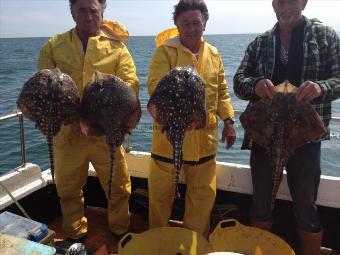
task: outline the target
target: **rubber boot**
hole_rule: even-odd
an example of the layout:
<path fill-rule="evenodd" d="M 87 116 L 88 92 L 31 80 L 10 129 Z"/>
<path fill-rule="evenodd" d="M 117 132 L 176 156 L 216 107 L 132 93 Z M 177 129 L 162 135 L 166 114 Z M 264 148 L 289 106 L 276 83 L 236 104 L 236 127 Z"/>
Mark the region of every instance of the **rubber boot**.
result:
<path fill-rule="evenodd" d="M 272 225 L 272 221 L 270 220 L 264 221 L 260 221 L 253 219 L 251 219 L 251 225 L 254 227 L 262 229 L 270 232 Z"/>
<path fill-rule="evenodd" d="M 299 230 L 300 248 L 300 255 L 320 255 L 320 250 L 322 239 L 322 231 L 316 233 L 312 233 L 301 230 Z"/>

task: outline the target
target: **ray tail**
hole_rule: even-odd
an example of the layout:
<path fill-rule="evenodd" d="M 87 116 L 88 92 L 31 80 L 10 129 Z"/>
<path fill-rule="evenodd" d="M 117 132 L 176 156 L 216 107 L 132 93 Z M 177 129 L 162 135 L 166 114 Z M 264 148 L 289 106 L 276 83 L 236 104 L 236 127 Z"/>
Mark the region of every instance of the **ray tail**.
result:
<path fill-rule="evenodd" d="M 274 209 L 275 205 L 276 196 L 280 186 L 282 180 L 283 174 L 283 168 L 286 162 L 285 155 L 285 141 L 286 137 L 285 136 L 286 132 L 285 131 L 286 127 L 282 126 L 279 126 L 277 130 L 277 144 L 275 149 L 273 149 L 277 151 L 275 153 L 275 157 L 273 160 L 273 173 L 272 171 L 273 185 L 272 196 L 271 207 L 272 211 Z"/>
<path fill-rule="evenodd" d="M 180 135 L 180 138 L 178 139 L 174 142 L 173 151 L 173 155 L 175 171 L 174 178 L 175 197 L 176 199 L 180 198 L 180 193 L 178 188 L 180 172 L 183 164 L 183 156 L 182 149 L 184 137 L 184 129 L 183 131 L 183 135 Z"/>
<path fill-rule="evenodd" d="M 50 164 L 51 174 L 53 183 L 55 183 L 54 172 L 54 159 L 53 142 L 53 138 L 51 130 L 51 127 L 48 128 L 48 133 L 46 138 L 47 140 L 48 149 L 48 153 Z"/>
<path fill-rule="evenodd" d="M 55 123 L 52 120 L 53 117 L 55 117 L 53 109 L 53 101 L 51 100 L 53 91 L 53 89 L 50 83 L 49 82 L 48 91 L 48 95 L 47 100 L 49 100 L 49 108 L 47 116 L 46 115 L 47 121 L 47 137 L 48 151 L 50 164 L 52 179 L 53 183 L 55 183 L 54 174 L 54 158 L 53 145 L 54 125 L 51 123 Z"/>
<path fill-rule="evenodd" d="M 109 179 L 108 184 L 108 199 L 110 202 L 112 190 L 112 186 L 114 175 L 114 157 L 116 148 L 114 144 L 114 143 L 110 137 L 108 143 L 109 148 L 110 164 Z"/>

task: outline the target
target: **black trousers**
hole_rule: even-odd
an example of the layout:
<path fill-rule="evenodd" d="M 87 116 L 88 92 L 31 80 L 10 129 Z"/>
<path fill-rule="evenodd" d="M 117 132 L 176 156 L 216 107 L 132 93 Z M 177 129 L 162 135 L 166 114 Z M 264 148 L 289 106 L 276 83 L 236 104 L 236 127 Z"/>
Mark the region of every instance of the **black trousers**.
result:
<path fill-rule="evenodd" d="M 292 197 L 296 220 L 299 229 L 309 232 L 319 232 L 321 228 L 317 208 L 315 202 L 317 198 L 317 194 L 319 185 L 321 172 L 320 161 L 320 156 L 321 142 L 316 143 L 309 143 L 300 147 L 295 149 L 295 153 L 290 157 L 286 166 L 288 186 Z M 271 217 L 271 197 L 273 185 L 272 172 L 272 167 L 270 161 L 265 152 L 264 148 L 254 143 L 251 150 L 250 163 L 252 173 L 253 191 L 253 202 L 251 212 L 251 216 L 256 220 L 269 220 Z"/>

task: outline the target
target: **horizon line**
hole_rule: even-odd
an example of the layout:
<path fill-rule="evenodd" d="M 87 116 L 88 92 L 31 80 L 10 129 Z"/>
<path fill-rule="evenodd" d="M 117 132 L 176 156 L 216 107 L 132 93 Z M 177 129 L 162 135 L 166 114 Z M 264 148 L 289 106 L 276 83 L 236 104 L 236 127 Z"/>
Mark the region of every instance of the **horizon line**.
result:
<path fill-rule="evenodd" d="M 212 36 L 229 35 L 243 35 L 260 34 L 264 32 L 248 32 L 246 33 L 220 33 L 222 34 L 216 33 L 212 33 L 204 34 L 203 37 L 206 36 Z M 5 37 L 0 36 L 0 39 L 19 39 L 36 38 L 50 38 L 56 35 L 60 34 L 61 33 L 56 33 L 56 34 L 49 36 L 25 36 L 9 37 L 5 36 Z M 130 35 L 130 37 L 154 37 L 158 34 L 154 35 Z M 340 31 L 336 31 L 336 32 L 340 37 Z M 67 32 L 66 30 L 65 32 Z"/>
<path fill-rule="evenodd" d="M 0 36 L 0 39 L 19 39 L 36 38 L 49 38 L 55 36 L 53 35 L 49 36 L 27 36 L 9 37 L 4 37 Z M 206 36 L 225 35 L 240 35 L 261 34 L 257 32 L 251 32 L 249 33 L 232 33 L 210 34 L 211 33 L 203 35 L 203 37 Z M 157 35 L 130 35 L 130 37 L 154 37 Z M 340 33 L 340 32 L 336 32 L 339 33 Z M 59 33 L 55 34 L 56 35 Z M 66 30 L 65 32 L 67 32 Z"/>

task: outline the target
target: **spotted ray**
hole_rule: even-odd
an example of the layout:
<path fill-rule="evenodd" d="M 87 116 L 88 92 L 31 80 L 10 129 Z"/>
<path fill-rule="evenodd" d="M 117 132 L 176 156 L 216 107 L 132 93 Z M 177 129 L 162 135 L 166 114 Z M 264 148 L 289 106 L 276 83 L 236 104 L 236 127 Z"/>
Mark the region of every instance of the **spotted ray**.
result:
<path fill-rule="evenodd" d="M 271 205 L 272 209 L 274 208 L 276 195 L 282 180 L 283 168 L 287 163 L 290 156 L 294 154 L 294 149 L 321 137 L 325 134 L 326 130 L 320 117 L 310 103 L 301 101 L 297 101 L 295 95 L 296 87 L 286 82 L 276 87 L 277 92 L 272 100 L 264 98 L 253 104 L 248 106 L 246 110 L 241 114 L 240 119 L 242 125 L 251 140 L 265 148 L 266 153 L 271 161 L 273 168 L 272 176 L 273 180 L 272 201 Z"/>
<path fill-rule="evenodd" d="M 123 143 L 125 134 L 130 133 L 132 129 L 136 127 L 141 116 L 141 106 L 137 95 L 129 85 L 119 78 L 117 76 L 96 72 L 94 76 L 94 81 L 85 89 L 82 101 L 82 116 L 96 132 L 99 135 L 104 134 L 109 147 L 110 155 L 110 173 L 108 195 L 109 199 L 111 196 L 111 192 L 114 175 L 114 160 L 115 148 L 119 146 Z"/>
<path fill-rule="evenodd" d="M 77 121 L 79 117 L 80 97 L 76 86 L 71 77 L 63 73 L 57 68 L 53 69 L 43 69 L 32 76 L 24 85 L 17 100 L 17 106 L 22 112 L 24 116 L 35 122 L 35 127 L 39 129 L 42 134 L 47 138 L 49 157 L 50 162 L 52 177 L 54 181 L 54 168 L 53 145 L 53 138 L 59 131 L 62 125 L 67 125 Z"/>
<path fill-rule="evenodd" d="M 161 131 L 166 133 L 167 138 L 173 148 L 173 155 L 175 171 L 174 181 L 176 198 L 179 198 L 178 186 L 179 178 L 179 174 L 183 164 L 183 157 L 182 148 L 186 130 L 190 130 L 204 128 L 206 123 L 205 100 L 205 86 L 203 81 L 191 65 L 187 67 L 177 67 L 173 69 L 164 77 L 160 81 L 157 86 L 148 103 L 147 108 L 156 122 L 163 126 Z"/>

